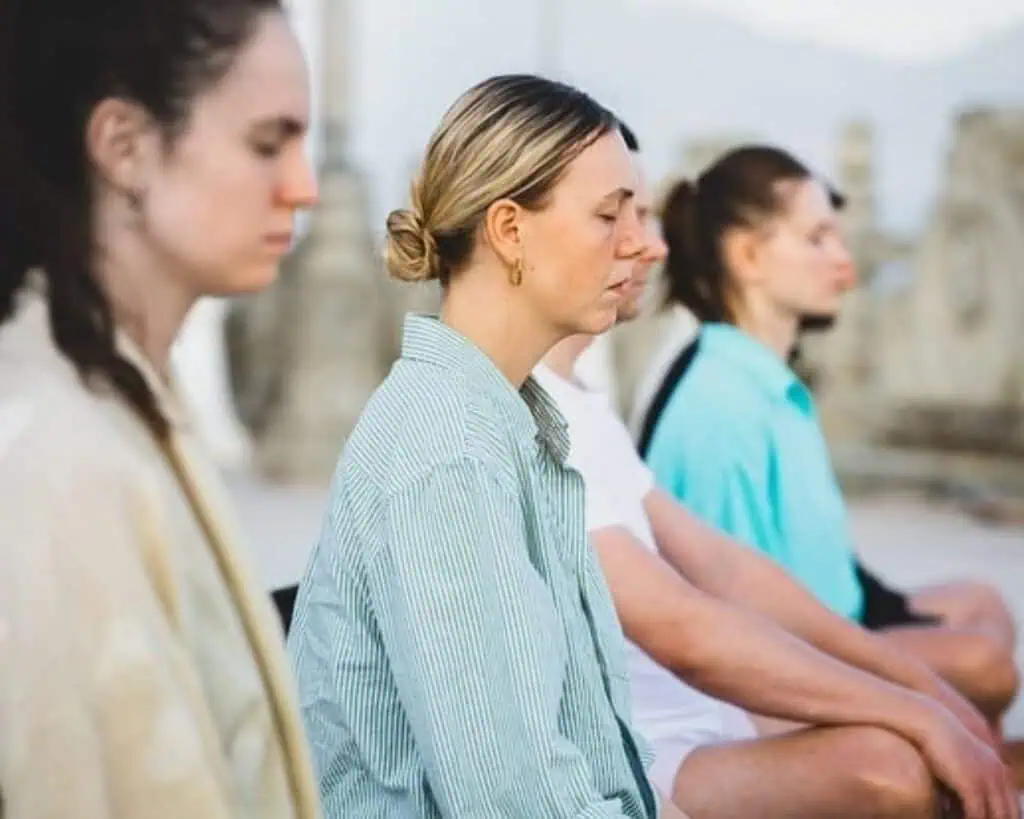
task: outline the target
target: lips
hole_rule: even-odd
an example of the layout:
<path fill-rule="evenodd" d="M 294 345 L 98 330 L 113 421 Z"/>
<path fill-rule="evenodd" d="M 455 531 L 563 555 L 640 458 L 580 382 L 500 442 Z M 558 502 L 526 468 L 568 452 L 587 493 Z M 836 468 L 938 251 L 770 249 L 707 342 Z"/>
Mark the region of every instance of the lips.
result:
<path fill-rule="evenodd" d="M 272 248 L 276 250 L 286 250 L 291 247 L 293 239 L 293 233 L 289 233 L 270 234 L 266 239 L 266 243 Z"/>

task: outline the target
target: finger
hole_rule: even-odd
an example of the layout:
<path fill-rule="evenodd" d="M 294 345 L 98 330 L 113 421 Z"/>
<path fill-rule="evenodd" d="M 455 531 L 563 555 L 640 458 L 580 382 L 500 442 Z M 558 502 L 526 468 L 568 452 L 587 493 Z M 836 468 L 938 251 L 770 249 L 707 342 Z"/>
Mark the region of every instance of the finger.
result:
<path fill-rule="evenodd" d="M 958 796 L 961 804 L 964 819 L 988 819 L 986 799 L 983 789 L 979 788 L 976 779 L 972 778 L 958 783 L 953 788 Z"/>
<path fill-rule="evenodd" d="M 1002 782 L 1003 791 L 1006 804 L 1007 815 L 1008 819 L 1020 819 L 1021 812 L 1019 795 L 1016 790 L 1010 770 L 1007 765 L 1001 765 L 1000 775 Z"/>
<path fill-rule="evenodd" d="M 986 772 L 987 789 L 987 797 L 989 809 L 989 815 L 994 819 L 1013 819 L 1013 815 L 1007 783 L 1001 765 L 999 767 L 989 766 Z"/>

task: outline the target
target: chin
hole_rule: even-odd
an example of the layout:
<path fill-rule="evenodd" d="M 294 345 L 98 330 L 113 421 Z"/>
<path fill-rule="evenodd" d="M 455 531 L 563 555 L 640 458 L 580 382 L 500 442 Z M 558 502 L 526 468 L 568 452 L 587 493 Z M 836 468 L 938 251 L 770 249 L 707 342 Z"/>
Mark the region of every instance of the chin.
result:
<path fill-rule="evenodd" d="M 617 324 L 622 324 L 630 322 L 638 318 L 641 312 L 638 300 L 628 302 L 622 305 L 617 312 Z"/>
<path fill-rule="evenodd" d="M 576 330 L 577 333 L 583 333 L 593 335 L 599 335 L 607 331 L 615 324 L 618 312 L 616 308 L 612 307 L 598 311 L 587 317 Z"/>
<path fill-rule="evenodd" d="M 219 284 L 217 294 L 222 296 L 243 295 L 254 294 L 266 289 L 277 280 L 279 271 L 279 262 L 243 266 L 235 269 L 230 276 L 224 276 Z"/>

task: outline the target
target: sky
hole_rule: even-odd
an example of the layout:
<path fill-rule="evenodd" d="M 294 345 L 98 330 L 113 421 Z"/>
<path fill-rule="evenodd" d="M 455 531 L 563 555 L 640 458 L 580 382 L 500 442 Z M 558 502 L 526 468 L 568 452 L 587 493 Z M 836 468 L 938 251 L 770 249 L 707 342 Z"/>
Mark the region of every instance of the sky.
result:
<path fill-rule="evenodd" d="M 624 19 L 645 6 L 663 6 L 701 13 L 700 31 L 706 33 L 708 16 L 742 27 L 787 49 L 795 36 L 834 52 L 838 67 L 851 52 L 879 64 L 881 73 L 939 66 L 955 54 L 1024 21 L 1024 0 L 527 0 L 511 15 L 495 14 L 492 4 L 463 0 L 347 0 L 350 11 L 347 29 L 331 38 L 329 47 L 344 47 L 351 65 L 348 152 L 367 181 L 371 228 L 379 238 L 387 211 L 405 201 L 415 162 L 443 110 L 462 91 L 486 75 L 521 70 L 550 71 L 543 33 L 558 18 L 555 74 L 580 83 L 607 104 L 620 109 L 645 132 L 645 152 L 655 177 L 674 170 L 684 140 L 707 133 L 742 133 L 780 142 L 826 173 L 833 171 L 838 127 L 852 117 L 869 117 L 878 128 L 877 152 L 880 216 L 900 230 L 915 230 L 924 222 L 944 173 L 945 152 L 954 110 L 943 110 L 927 121 L 918 116 L 910 127 L 889 109 L 903 110 L 897 95 L 881 93 L 865 102 L 863 82 L 840 78 L 827 112 L 807 108 L 821 98 L 819 83 L 803 77 L 799 86 L 773 85 L 770 93 L 749 95 L 738 79 L 757 70 L 741 59 L 726 59 L 727 67 L 712 60 L 711 81 L 683 77 L 671 87 L 689 100 L 686 106 L 659 106 L 650 92 L 666 98 L 665 72 L 651 64 L 643 75 L 618 69 L 633 60 L 631 48 L 609 49 L 618 14 Z M 315 78 L 319 74 L 324 34 L 317 15 L 330 0 L 290 0 Z M 946 86 L 914 86 L 913 111 L 936 108 L 928 101 Z M 1011 58 L 1005 69 L 1012 77 L 998 85 L 1024 88 L 1024 62 L 1018 68 Z M 314 124 L 323 101 L 319 83 L 313 82 Z M 318 155 L 320 133 L 314 127 L 309 146 Z M 815 72 L 828 65 L 827 54 L 814 57 Z M 1012 99 L 1024 103 L 1023 90 Z"/>
<path fill-rule="evenodd" d="M 688 6 L 726 16 L 755 28 L 808 39 L 828 46 L 848 48 L 868 55 L 901 61 L 918 61 L 943 58 L 1017 23 L 1024 21 L 1024 0 L 632 0 L 638 4 Z"/>

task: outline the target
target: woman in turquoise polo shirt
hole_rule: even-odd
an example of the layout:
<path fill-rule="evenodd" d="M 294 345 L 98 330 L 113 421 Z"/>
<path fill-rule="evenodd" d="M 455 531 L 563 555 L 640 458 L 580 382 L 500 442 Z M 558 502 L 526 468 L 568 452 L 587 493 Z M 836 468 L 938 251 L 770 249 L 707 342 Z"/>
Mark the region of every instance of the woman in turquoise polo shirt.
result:
<path fill-rule="evenodd" d="M 677 355 L 678 366 L 669 367 L 648 413 L 640 445 L 659 483 L 701 517 L 777 560 L 836 611 L 890 636 L 930 663 L 995 719 L 1009 706 L 1017 686 L 1012 657 L 1013 626 L 1004 604 L 992 591 L 966 583 L 907 595 L 888 587 L 856 561 L 848 529 L 845 507 L 820 429 L 811 393 L 787 364 L 803 323 L 836 315 L 842 294 L 853 284 L 852 263 L 836 218 L 837 197 L 792 156 L 769 146 L 748 146 L 728 153 L 692 182 L 680 182 L 667 198 L 662 222 L 669 251 L 665 266 L 670 305 L 688 308 L 703 324 L 696 341 Z"/>

